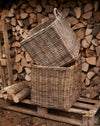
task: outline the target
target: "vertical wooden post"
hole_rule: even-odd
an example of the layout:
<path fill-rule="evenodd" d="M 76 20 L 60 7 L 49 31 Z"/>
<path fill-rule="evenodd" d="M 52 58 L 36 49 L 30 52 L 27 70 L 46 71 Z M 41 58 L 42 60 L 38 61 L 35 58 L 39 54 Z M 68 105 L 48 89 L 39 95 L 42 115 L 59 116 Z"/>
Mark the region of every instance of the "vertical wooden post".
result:
<path fill-rule="evenodd" d="M 83 122 L 83 125 L 81 126 L 89 126 L 88 123 L 88 116 L 87 118 L 84 114 L 82 118 Z"/>
<path fill-rule="evenodd" d="M 47 108 L 42 107 L 38 106 L 37 109 L 37 113 L 42 116 L 44 115 L 44 117 L 47 113 Z"/>
<path fill-rule="evenodd" d="M 6 85 L 7 87 L 6 83 L 4 71 L 4 67 L 1 65 L 1 61 L 0 63 L 0 67 L 1 73 L 2 84 L 2 88 L 4 88 Z M 2 59 L 2 50 L 1 39 L 0 42 L 0 59 Z"/>
<path fill-rule="evenodd" d="M 14 83 L 13 78 L 12 67 L 11 62 L 10 53 L 8 41 L 8 35 L 6 26 L 4 22 L 4 20 L 2 26 L 4 40 L 5 51 L 7 64 L 7 67 L 9 79 L 9 85 L 12 85 Z"/>
<path fill-rule="evenodd" d="M 89 116 L 83 115 L 83 125 L 81 126 L 94 126 L 94 116 Z"/>

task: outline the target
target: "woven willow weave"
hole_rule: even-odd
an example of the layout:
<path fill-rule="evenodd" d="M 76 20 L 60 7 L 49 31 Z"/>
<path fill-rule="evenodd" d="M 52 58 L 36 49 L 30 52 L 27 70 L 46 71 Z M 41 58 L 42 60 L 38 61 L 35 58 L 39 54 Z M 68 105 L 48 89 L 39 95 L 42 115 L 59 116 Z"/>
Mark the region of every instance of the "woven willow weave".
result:
<path fill-rule="evenodd" d="M 77 62 L 79 63 L 76 63 L 70 67 L 53 67 L 45 66 L 33 65 L 32 68 L 32 84 L 31 99 L 33 103 L 34 104 L 49 108 L 66 109 L 72 106 L 72 105 L 76 100 L 80 94 L 81 88 L 81 63 Z"/>
<path fill-rule="evenodd" d="M 74 61 L 78 56 L 79 52 L 79 43 L 77 39 L 75 34 L 71 28 L 68 22 L 66 22 L 65 18 L 55 9 L 54 8 L 55 19 L 52 19 L 47 22 L 36 27 L 31 30 L 27 36 L 21 43 L 27 51 L 31 57 L 37 65 L 48 66 L 64 66 L 65 64 L 69 64 L 69 63 Z"/>

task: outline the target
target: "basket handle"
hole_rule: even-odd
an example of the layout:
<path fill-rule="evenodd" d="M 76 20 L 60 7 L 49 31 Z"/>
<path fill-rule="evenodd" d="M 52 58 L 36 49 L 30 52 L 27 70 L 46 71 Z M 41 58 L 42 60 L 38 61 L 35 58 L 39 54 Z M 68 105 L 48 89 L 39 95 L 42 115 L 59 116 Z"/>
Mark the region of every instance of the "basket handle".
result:
<path fill-rule="evenodd" d="M 57 16 L 63 17 L 61 13 L 56 9 L 58 8 L 54 8 L 54 14 L 57 19 L 59 17 Z"/>

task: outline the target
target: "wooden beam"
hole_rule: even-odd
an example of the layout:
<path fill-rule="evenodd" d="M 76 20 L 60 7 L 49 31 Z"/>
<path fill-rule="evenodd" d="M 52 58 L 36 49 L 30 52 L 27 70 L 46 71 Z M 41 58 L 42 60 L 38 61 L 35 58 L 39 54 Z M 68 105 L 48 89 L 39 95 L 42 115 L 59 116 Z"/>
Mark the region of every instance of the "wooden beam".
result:
<path fill-rule="evenodd" d="M 5 51 L 7 62 L 7 66 L 9 79 L 9 85 L 12 85 L 14 82 L 13 78 L 12 67 L 11 62 L 10 53 L 8 41 L 8 35 L 6 26 L 4 20 L 2 26 L 4 40 Z"/>
<path fill-rule="evenodd" d="M 1 75 L 2 83 L 2 87 L 3 89 L 6 85 L 7 87 L 6 83 L 4 71 L 4 66 L 3 68 L 0 61 L 0 65 Z M 2 49 L 1 40 L 0 43 L 0 59 L 2 59 Z"/>

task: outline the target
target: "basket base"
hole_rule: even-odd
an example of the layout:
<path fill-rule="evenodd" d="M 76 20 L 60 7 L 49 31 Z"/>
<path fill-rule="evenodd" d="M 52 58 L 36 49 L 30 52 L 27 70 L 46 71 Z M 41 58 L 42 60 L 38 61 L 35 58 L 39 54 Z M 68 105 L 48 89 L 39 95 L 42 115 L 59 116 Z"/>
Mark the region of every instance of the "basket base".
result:
<path fill-rule="evenodd" d="M 61 122 L 63 122 L 74 125 L 83 126 L 94 126 L 94 123 L 95 115 L 97 112 L 100 106 L 100 101 L 88 99 L 80 97 L 76 102 L 70 109 L 62 111 L 61 110 L 57 110 L 53 109 L 45 108 L 34 105 L 32 105 L 32 101 L 31 103 L 30 99 L 26 99 L 24 100 L 20 103 L 14 104 L 16 103 L 10 103 L 2 99 L 0 99 L 0 108 L 11 110 L 26 114 L 33 115 L 40 117 L 49 119 Z M 77 119 L 76 118 L 79 114 L 81 117 Z"/>

